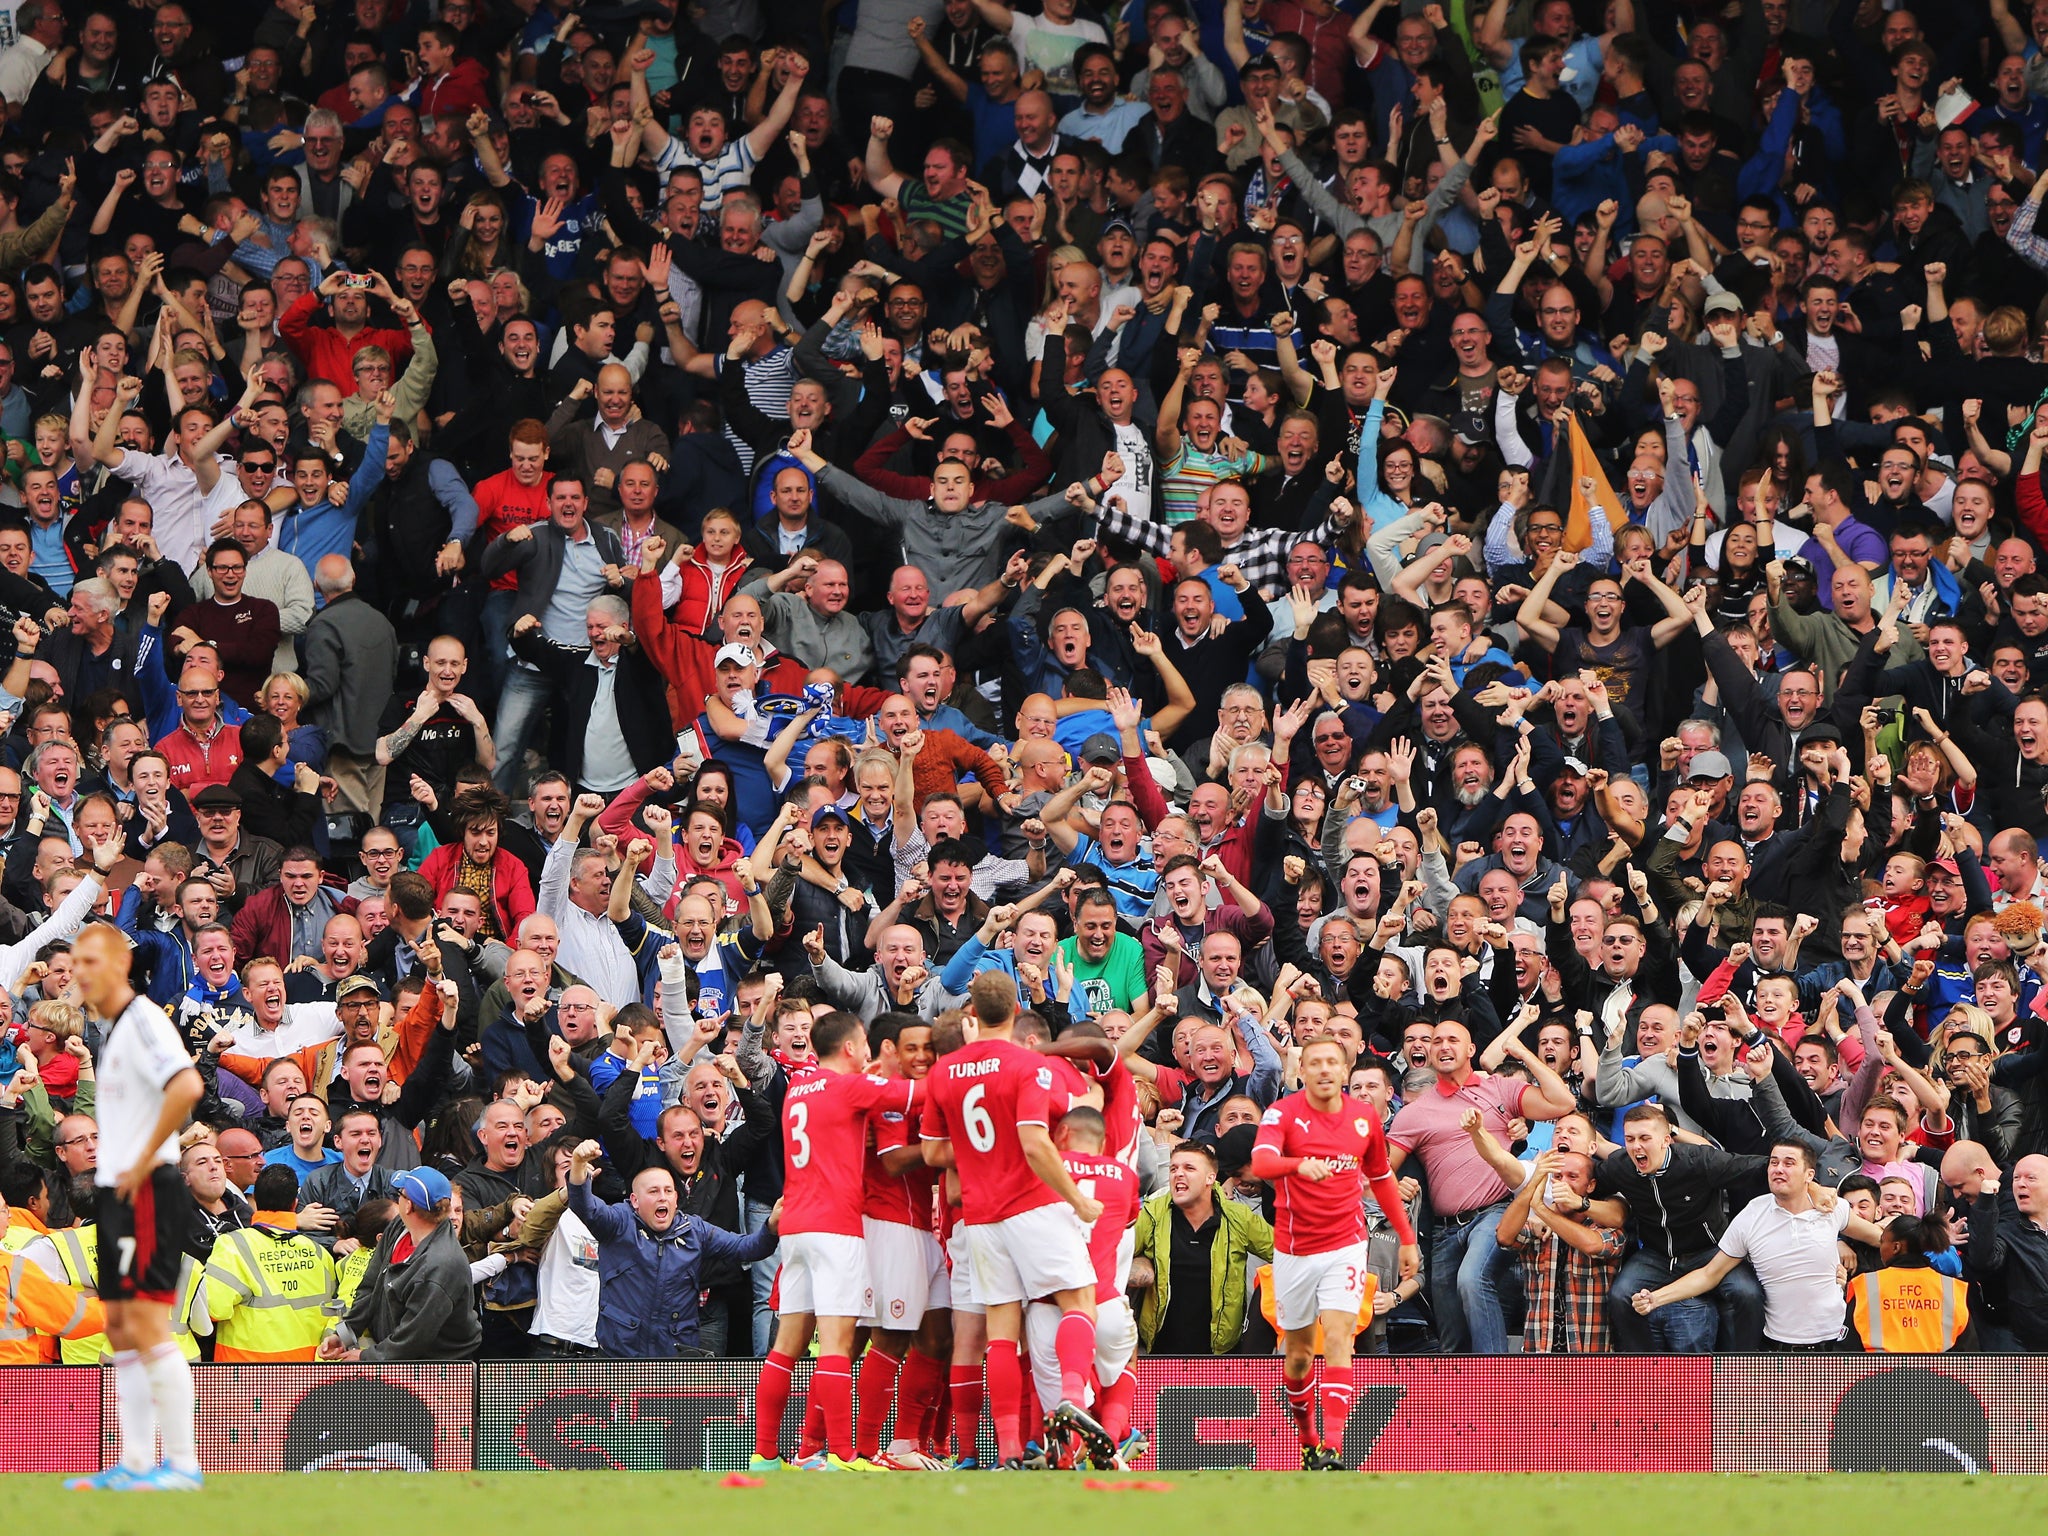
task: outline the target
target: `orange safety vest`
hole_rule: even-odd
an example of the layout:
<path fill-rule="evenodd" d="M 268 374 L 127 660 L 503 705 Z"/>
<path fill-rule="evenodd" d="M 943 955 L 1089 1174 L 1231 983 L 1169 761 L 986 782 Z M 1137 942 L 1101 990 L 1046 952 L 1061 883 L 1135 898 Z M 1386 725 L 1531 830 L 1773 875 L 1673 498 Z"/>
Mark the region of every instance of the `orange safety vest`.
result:
<path fill-rule="evenodd" d="M 98 1299 L 49 1279 L 37 1265 L 12 1252 L 0 1253 L 0 1365 L 28 1365 L 44 1363 L 51 1358 L 47 1343 L 56 1336 L 87 1337 L 105 1331 L 104 1309 Z"/>
<path fill-rule="evenodd" d="M 1278 1334 L 1282 1332 L 1278 1324 L 1276 1307 L 1271 1280 L 1273 1266 L 1269 1263 L 1260 1265 L 1254 1271 L 1253 1285 L 1258 1294 L 1261 1313 Z M 1355 1334 L 1362 1334 L 1369 1330 L 1376 1320 L 1373 1307 L 1378 1285 L 1377 1276 L 1368 1271 L 1365 1277 L 1366 1287 L 1361 1300 L 1358 1325 Z M 1325 1340 L 1322 1328 L 1318 1320 L 1312 1346 L 1313 1354 L 1320 1356 L 1325 1352 Z"/>
<path fill-rule="evenodd" d="M 1924 1267 L 1893 1267 L 1858 1275 L 1848 1287 L 1855 1325 L 1867 1352 L 1931 1354 L 1950 1351 L 1969 1324 L 1966 1285 L 1961 1281 Z"/>

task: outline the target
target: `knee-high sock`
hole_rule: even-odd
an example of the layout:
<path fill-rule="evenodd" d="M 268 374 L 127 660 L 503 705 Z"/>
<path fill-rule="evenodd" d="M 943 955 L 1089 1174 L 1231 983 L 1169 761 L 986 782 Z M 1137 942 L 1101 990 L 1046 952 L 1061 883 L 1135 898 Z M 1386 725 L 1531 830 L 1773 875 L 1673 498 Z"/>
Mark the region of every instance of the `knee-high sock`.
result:
<path fill-rule="evenodd" d="M 851 1359 L 846 1355 L 819 1356 L 810 1384 L 810 1401 L 819 1405 L 823 1416 L 826 1445 L 830 1454 L 842 1460 L 854 1459 L 853 1384 Z"/>
<path fill-rule="evenodd" d="M 1096 1409 L 1096 1417 L 1112 1440 L 1121 1443 L 1129 1432 L 1135 1396 L 1135 1377 L 1128 1367 L 1112 1384 L 1099 1390 Z"/>
<path fill-rule="evenodd" d="M 888 1421 L 891 1407 L 898 1399 L 899 1376 L 903 1363 L 871 1344 L 861 1359 L 858 1377 L 858 1404 L 855 1422 L 855 1455 L 872 1459 L 880 1452 L 882 1433 Z M 899 1429 L 914 1422 L 907 1409 L 898 1415 Z"/>
<path fill-rule="evenodd" d="M 200 1470 L 196 1451 L 195 1386 L 189 1363 L 175 1342 L 164 1342 L 142 1358 L 166 1462 L 175 1471 L 195 1473 Z"/>
<path fill-rule="evenodd" d="M 1300 1445 L 1304 1450 L 1318 1445 L 1315 1419 L 1316 1391 L 1312 1374 L 1299 1380 L 1286 1376 L 1283 1363 L 1283 1382 L 1288 1412 L 1296 1427 Z"/>
<path fill-rule="evenodd" d="M 1077 1311 L 1062 1313 L 1056 1335 L 1056 1349 L 1060 1370 L 1062 1398 L 1066 1401 L 1085 1409 L 1093 1367 L 1096 1337 L 1095 1321 L 1091 1315 Z"/>
<path fill-rule="evenodd" d="M 131 1350 L 115 1353 L 114 1364 L 118 1423 L 121 1447 L 120 1464 L 130 1472 L 142 1473 L 155 1466 L 157 1458 L 157 1434 L 156 1411 L 150 1381 L 140 1353 Z"/>
<path fill-rule="evenodd" d="M 992 1340 L 988 1342 L 986 1360 L 988 1405 L 996 1433 L 999 1460 L 1006 1461 L 1023 1456 L 1023 1400 L 1026 1386 L 1016 1341 Z"/>
<path fill-rule="evenodd" d="M 1020 1379 L 1020 1427 L 1024 1440 L 1043 1441 L 1045 1412 L 1043 1406 L 1039 1401 L 1032 1373 L 1025 1364 L 1022 1344 L 1018 1348 Z"/>
<path fill-rule="evenodd" d="M 1325 1363 L 1322 1374 L 1323 1444 L 1341 1449 L 1352 1403 L 1353 1389 L 1353 1370 L 1350 1365 L 1334 1366 Z"/>
<path fill-rule="evenodd" d="M 764 1360 L 757 1390 L 756 1417 L 756 1455 L 766 1459 L 779 1457 L 779 1433 L 793 1385 L 794 1358 L 772 1350 Z"/>
<path fill-rule="evenodd" d="M 949 1395 L 953 1431 L 957 1446 L 957 1454 L 961 1459 L 978 1457 L 978 1438 L 984 1403 L 982 1371 L 973 1365 L 955 1363 L 949 1369 Z"/>
<path fill-rule="evenodd" d="M 816 1363 L 814 1362 L 812 1383 L 807 1393 L 805 1414 L 799 1444 L 798 1459 L 803 1460 L 820 1453 L 826 1448 L 826 1431 L 822 1401 L 816 1389 Z"/>
<path fill-rule="evenodd" d="M 896 1393 L 898 1408 L 895 1439 L 912 1441 L 924 1450 L 930 1438 L 930 1421 L 934 1406 L 944 1395 L 947 1368 L 943 1363 L 912 1348 L 905 1356 L 897 1380 Z M 861 1402 L 865 1405 L 865 1383 Z"/>

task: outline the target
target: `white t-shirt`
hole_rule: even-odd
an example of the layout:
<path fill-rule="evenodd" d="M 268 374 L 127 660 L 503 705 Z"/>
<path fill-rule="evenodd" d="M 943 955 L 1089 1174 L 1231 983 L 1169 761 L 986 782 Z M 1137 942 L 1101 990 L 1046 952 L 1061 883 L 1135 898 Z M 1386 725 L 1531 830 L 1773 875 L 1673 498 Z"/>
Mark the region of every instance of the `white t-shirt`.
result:
<path fill-rule="evenodd" d="M 1092 42 L 1108 46 L 1109 38 L 1098 23 L 1080 19 L 1064 24 L 1051 23 L 1042 17 L 1015 13 L 1010 38 L 1018 53 L 1021 71 L 1027 72 L 1035 66 L 1045 72 L 1045 90 L 1056 95 L 1078 96 L 1079 90 L 1073 65 L 1073 57 L 1082 45 Z"/>
<path fill-rule="evenodd" d="M 1846 1201 L 1837 1200 L 1831 1211 L 1788 1212 L 1769 1194 L 1755 1198 L 1731 1221 L 1719 1243 L 1720 1252 L 1751 1261 L 1763 1289 L 1766 1303 L 1765 1334 L 1780 1344 L 1807 1345 L 1835 1341 L 1843 1332 L 1845 1295 L 1836 1278 L 1838 1256 L 1836 1243 L 1852 1214 Z"/>
<path fill-rule="evenodd" d="M 95 1185 L 109 1188 L 142 1159 L 174 1166 L 178 1156 L 176 1130 L 153 1149 L 146 1142 L 162 1111 L 165 1086 L 181 1072 L 193 1067 L 192 1059 L 164 1011 L 144 996 L 135 996 L 107 1032 L 98 1065 L 97 1117 L 100 1139 Z"/>
<path fill-rule="evenodd" d="M 542 1252 L 537 1271 L 537 1303 L 530 1332 L 595 1349 L 597 1345 L 595 1330 L 600 1300 L 599 1246 L 593 1234 L 574 1212 L 565 1209 Z"/>
<path fill-rule="evenodd" d="M 239 1021 L 234 1028 L 236 1053 L 264 1059 L 272 1059 L 341 1038 L 342 1031 L 335 1004 L 322 1002 L 286 1004 L 283 1015 L 275 1029 L 264 1030 L 252 1015 Z"/>
<path fill-rule="evenodd" d="M 1147 434 L 1135 425 L 1115 425 L 1116 450 L 1124 465 L 1124 476 L 1104 492 L 1104 502 L 1111 496 L 1122 496 L 1127 511 L 1134 517 L 1150 521 L 1157 475 L 1155 457 Z"/>

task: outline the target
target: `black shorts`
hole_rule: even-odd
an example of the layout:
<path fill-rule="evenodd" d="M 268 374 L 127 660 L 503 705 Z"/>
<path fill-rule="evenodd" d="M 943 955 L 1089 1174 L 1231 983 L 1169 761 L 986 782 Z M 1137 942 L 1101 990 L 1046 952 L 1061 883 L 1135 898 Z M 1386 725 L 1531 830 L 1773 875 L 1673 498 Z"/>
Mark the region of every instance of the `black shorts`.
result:
<path fill-rule="evenodd" d="M 182 1262 L 197 1219 L 196 1207 L 181 1173 L 175 1166 L 158 1166 L 130 1205 L 110 1188 L 97 1189 L 96 1244 L 99 1297 L 106 1302 L 145 1300 L 170 1305 L 176 1301 Z"/>

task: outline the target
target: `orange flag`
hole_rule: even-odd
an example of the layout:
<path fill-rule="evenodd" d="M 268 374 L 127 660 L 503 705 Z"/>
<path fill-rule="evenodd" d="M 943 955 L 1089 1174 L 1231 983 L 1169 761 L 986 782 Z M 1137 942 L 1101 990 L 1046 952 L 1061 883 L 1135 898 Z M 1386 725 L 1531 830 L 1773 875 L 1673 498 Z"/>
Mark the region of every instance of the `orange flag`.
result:
<path fill-rule="evenodd" d="M 1611 529 L 1617 531 L 1627 522 L 1627 515 L 1617 494 L 1609 484 L 1600 462 L 1574 413 L 1570 420 L 1569 440 L 1572 468 L 1572 481 L 1569 508 L 1565 523 L 1564 547 L 1575 552 L 1584 551 L 1592 543 L 1591 518 L 1596 512 L 1605 516 Z M 1592 494 L 1588 496 L 1585 484 L 1592 483 Z"/>

